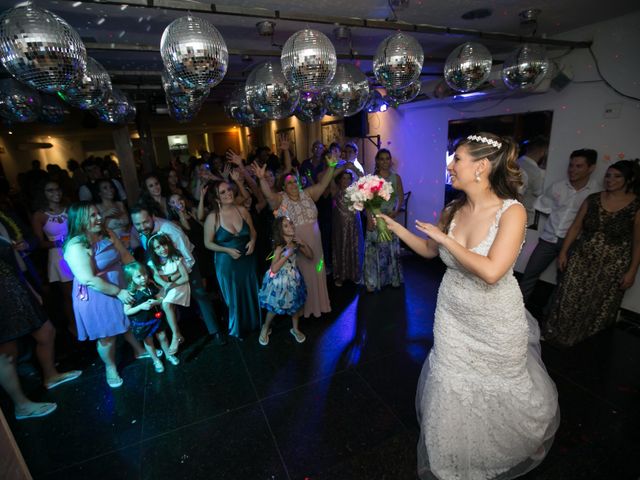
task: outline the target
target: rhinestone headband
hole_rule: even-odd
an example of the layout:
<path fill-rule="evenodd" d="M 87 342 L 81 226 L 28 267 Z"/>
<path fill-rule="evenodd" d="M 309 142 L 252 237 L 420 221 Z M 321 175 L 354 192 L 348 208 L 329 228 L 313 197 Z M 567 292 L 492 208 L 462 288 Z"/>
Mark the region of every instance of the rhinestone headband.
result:
<path fill-rule="evenodd" d="M 502 143 L 495 140 L 490 139 L 486 137 L 477 135 L 469 135 L 466 140 L 470 140 L 487 144 L 496 148 L 500 149 L 502 145 Z"/>

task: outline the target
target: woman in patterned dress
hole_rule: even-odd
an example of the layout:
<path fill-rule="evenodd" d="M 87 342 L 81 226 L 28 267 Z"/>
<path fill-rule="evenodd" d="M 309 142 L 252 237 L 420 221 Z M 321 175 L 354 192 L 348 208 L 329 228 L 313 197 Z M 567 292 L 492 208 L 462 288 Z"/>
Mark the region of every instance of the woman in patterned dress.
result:
<path fill-rule="evenodd" d="M 614 324 L 625 292 L 635 281 L 640 261 L 640 200 L 639 196 L 640 176 L 638 165 L 635 161 L 624 160 L 615 163 L 607 169 L 604 183 L 605 191 L 590 195 L 584 202 L 566 236 L 558 260 L 559 267 L 564 273 L 560 281 L 551 312 L 545 325 L 545 339 L 560 346 L 571 346 Z"/>

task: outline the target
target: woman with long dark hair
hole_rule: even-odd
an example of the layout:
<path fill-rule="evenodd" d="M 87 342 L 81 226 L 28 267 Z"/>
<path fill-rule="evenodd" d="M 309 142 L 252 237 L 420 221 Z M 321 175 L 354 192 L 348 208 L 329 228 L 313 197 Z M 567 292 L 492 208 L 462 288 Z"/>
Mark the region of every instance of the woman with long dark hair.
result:
<path fill-rule="evenodd" d="M 222 181 L 212 181 L 207 184 L 207 201 L 209 212 L 204 227 L 204 245 L 215 253 L 215 269 L 221 292 L 229 310 L 229 335 L 241 338 L 251 331 L 258 329 L 261 322 L 261 315 L 258 299 L 258 282 L 254 252 L 257 235 L 251 216 L 246 208 L 235 203 L 233 187 L 229 183 Z"/>
<path fill-rule="evenodd" d="M 517 161 L 517 146 L 513 140 L 488 133 L 480 133 L 466 138 L 457 144 L 453 161 L 448 165 L 454 187 L 465 194 L 443 210 L 438 226 L 416 220 L 416 228 L 428 236 L 427 240 L 410 232 L 388 216 L 380 215 L 377 221 L 385 221 L 391 230 L 419 255 L 430 258 L 440 255 L 448 268 L 439 289 L 434 324 L 434 343 L 419 380 L 416 403 L 421 430 L 418 448 L 418 473 L 422 479 L 474 478 L 479 479 L 510 479 L 522 475 L 540 463 L 548 451 L 559 423 L 557 392 L 540 359 L 539 332 L 536 321 L 526 312 L 518 284 L 513 274 L 513 267 L 524 241 L 526 224 L 526 209 L 516 200 L 521 182 Z"/>
<path fill-rule="evenodd" d="M 59 183 L 48 179 L 37 187 L 36 194 L 36 201 L 38 209 L 34 212 L 32 219 L 32 228 L 39 240 L 39 247 L 48 250 L 47 274 L 49 283 L 59 285 L 62 296 L 62 304 L 65 316 L 68 323 L 68 328 L 72 335 L 77 336 L 71 298 L 73 276 L 69 267 L 63 257 L 63 251 L 62 247 L 68 233 L 68 221 L 67 208 L 63 198 L 63 193 Z"/>
<path fill-rule="evenodd" d="M 558 259 L 558 266 L 564 273 L 561 278 L 551 311 L 544 327 L 545 339 L 560 346 L 571 346 L 614 324 L 625 292 L 635 282 L 640 262 L 640 172 L 637 161 L 621 160 L 608 167 L 604 181 L 605 191 L 590 195 L 583 203 L 564 240 Z"/>
<path fill-rule="evenodd" d="M 167 199 L 163 192 L 163 187 L 160 178 L 160 176 L 154 173 L 149 173 L 143 177 L 142 184 L 142 194 L 139 202 L 147 208 L 154 216 L 167 219 L 168 215 L 168 204 Z"/>
<path fill-rule="evenodd" d="M 400 244 L 397 236 L 393 235 L 391 241 L 380 241 L 375 227 L 375 221 L 371 212 L 367 211 L 367 230 L 365 236 L 365 241 L 363 271 L 364 282 L 368 293 L 380 289 L 387 285 L 398 287 L 403 283 L 403 278 L 400 260 Z M 402 205 L 404 194 L 401 176 L 391 170 L 392 160 L 390 151 L 386 149 L 380 149 L 375 156 L 375 168 L 374 173 L 392 184 L 393 192 L 390 199 L 382 204 L 380 208 L 382 213 L 392 218 L 396 217 Z"/>

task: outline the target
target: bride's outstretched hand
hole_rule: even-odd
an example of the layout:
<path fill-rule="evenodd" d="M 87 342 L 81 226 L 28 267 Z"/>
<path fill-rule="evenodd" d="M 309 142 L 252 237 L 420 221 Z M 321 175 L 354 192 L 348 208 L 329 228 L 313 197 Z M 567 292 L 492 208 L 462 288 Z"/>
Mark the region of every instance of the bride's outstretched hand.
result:
<path fill-rule="evenodd" d="M 430 223 L 422 222 L 417 219 L 415 223 L 417 229 L 422 232 L 426 234 L 429 238 L 433 239 L 436 243 L 441 244 L 444 242 L 447 237 L 448 236 L 437 227 L 437 226 Z"/>
<path fill-rule="evenodd" d="M 397 222 L 393 219 L 387 215 L 383 214 L 377 214 L 375 217 L 375 221 L 384 221 L 390 231 L 397 235 L 403 227 Z"/>

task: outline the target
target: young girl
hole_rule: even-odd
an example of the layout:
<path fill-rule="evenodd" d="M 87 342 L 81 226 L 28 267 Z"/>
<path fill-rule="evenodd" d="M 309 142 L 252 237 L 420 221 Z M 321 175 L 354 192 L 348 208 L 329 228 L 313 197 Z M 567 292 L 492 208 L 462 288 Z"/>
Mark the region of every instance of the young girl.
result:
<path fill-rule="evenodd" d="M 154 335 L 158 340 L 167 359 L 173 365 L 179 365 L 179 359 L 173 355 L 169 353 L 169 346 L 165 332 L 166 326 L 163 313 L 160 307 L 162 300 L 158 287 L 150 281 L 145 266 L 137 262 L 133 262 L 124 266 L 125 279 L 133 298 L 133 303 L 125 305 L 124 311 L 131 323 L 131 329 L 136 339 L 143 342 L 146 350 L 152 359 L 156 372 L 160 373 L 164 372 L 164 367 L 158 356 L 154 343 Z"/>
<path fill-rule="evenodd" d="M 154 235 L 149 239 L 148 246 L 150 257 L 148 264 L 154 273 L 154 279 L 158 285 L 164 288 L 165 293 L 162 302 L 162 307 L 173 334 L 169 354 L 174 355 L 178 350 L 180 344 L 184 342 L 184 338 L 181 333 L 178 326 L 175 305 L 188 307 L 190 303 L 190 289 L 188 273 L 181 256 L 175 247 L 171 239 L 165 234 L 159 233 Z"/>
<path fill-rule="evenodd" d="M 306 258 L 313 259 L 313 253 L 308 245 L 301 242 L 295 238 L 295 227 L 288 217 L 279 217 L 274 220 L 273 229 L 273 237 L 275 249 L 270 269 L 265 274 L 262 288 L 259 293 L 260 306 L 268 311 L 266 318 L 259 337 L 259 343 L 264 346 L 268 345 L 271 332 L 271 324 L 276 314 L 291 316 L 293 327 L 290 332 L 298 343 L 304 342 L 307 338 L 299 329 L 299 320 L 307 297 L 306 287 L 302 276 L 296 264 L 296 255 L 299 250 Z"/>

